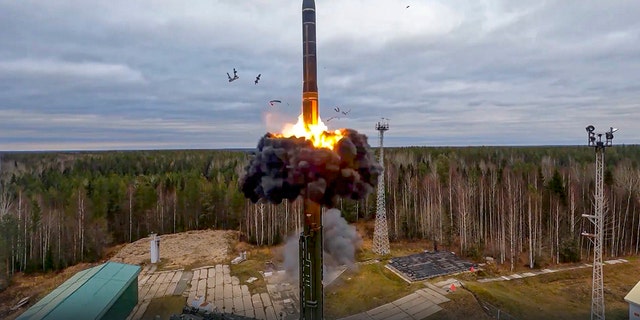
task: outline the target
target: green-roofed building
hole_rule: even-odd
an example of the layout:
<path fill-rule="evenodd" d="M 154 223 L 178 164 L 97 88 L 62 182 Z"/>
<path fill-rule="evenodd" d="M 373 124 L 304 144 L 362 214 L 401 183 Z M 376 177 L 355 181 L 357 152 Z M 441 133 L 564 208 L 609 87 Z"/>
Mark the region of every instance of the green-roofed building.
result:
<path fill-rule="evenodd" d="M 26 311 L 16 319 L 24 320 L 28 319 L 32 320 L 39 319 L 55 320 L 64 319 L 78 320 L 83 319 L 125 319 L 136 305 L 138 300 L 138 288 L 137 277 L 140 271 L 140 266 L 111 262 L 107 263 L 79 272 L 54 290 Z"/>

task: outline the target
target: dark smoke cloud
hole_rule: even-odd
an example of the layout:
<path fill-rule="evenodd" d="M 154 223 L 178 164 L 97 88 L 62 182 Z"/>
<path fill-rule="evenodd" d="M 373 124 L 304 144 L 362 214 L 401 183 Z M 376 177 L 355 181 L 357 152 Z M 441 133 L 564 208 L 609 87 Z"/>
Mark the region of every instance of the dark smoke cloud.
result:
<path fill-rule="evenodd" d="M 341 215 L 340 211 L 336 209 L 329 209 L 322 214 L 323 234 L 323 268 L 326 280 L 326 274 L 331 272 L 336 268 L 342 265 L 350 267 L 355 264 L 355 256 L 356 250 L 360 248 L 362 240 L 355 227 L 351 226 Z M 284 249 L 284 267 L 287 273 L 293 277 L 297 277 L 299 270 L 299 237 L 293 236 L 287 240 Z"/>
<path fill-rule="evenodd" d="M 285 199 L 292 201 L 305 192 L 310 199 L 324 206 L 333 207 L 339 197 L 350 198 L 356 200 L 363 198 L 374 189 L 382 169 L 370 150 L 366 136 L 350 129 L 343 129 L 343 137 L 332 150 L 324 148 L 314 148 L 311 142 L 302 138 L 281 138 L 268 133 L 259 141 L 255 155 L 245 169 L 245 174 L 242 178 L 241 185 L 243 194 L 255 203 L 262 198 L 277 205 Z"/>

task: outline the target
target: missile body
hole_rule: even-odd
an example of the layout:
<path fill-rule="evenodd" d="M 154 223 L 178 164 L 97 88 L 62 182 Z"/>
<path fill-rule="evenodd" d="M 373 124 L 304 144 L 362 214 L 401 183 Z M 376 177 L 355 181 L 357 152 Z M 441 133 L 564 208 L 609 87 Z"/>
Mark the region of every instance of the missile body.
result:
<path fill-rule="evenodd" d="M 316 52 L 316 25 L 315 0 L 303 0 L 302 10 L 303 42 L 303 84 L 302 107 L 303 118 L 305 125 L 314 125 L 318 123 L 319 114 L 318 107 L 317 69 Z"/>

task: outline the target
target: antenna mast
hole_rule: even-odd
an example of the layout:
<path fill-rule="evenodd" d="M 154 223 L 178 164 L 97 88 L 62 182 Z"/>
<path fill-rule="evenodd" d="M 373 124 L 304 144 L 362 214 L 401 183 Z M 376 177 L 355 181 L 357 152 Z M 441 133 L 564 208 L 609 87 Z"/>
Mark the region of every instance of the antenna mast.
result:
<path fill-rule="evenodd" d="M 376 124 L 376 128 L 379 132 L 379 143 L 380 147 L 379 156 L 379 162 L 383 169 L 378 179 L 377 202 L 377 207 L 373 243 L 373 252 L 379 255 L 384 255 L 390 253 L 389 242 L 388 229 L 386 216 L 385 199 L 385 181 L 384 158 L 383 139 L 385 131 L 389 130 L 389 125 L 385 118 L 384 118 Z"/>

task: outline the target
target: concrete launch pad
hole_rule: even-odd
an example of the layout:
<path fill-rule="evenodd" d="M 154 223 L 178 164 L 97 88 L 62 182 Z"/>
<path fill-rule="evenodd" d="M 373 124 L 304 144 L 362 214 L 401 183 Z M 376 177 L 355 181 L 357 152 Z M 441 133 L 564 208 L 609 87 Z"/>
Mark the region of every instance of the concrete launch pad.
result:
<path fill-rule="evenodd" d="M 463 259 L 448 251 L 438 251 L 436 252 L 425 252 L 391 259 L 387 267 L 403 278 L 409 283 L 428 279 L 440 276 L 464 272 L 469 270 L 474 264 Z"/>

